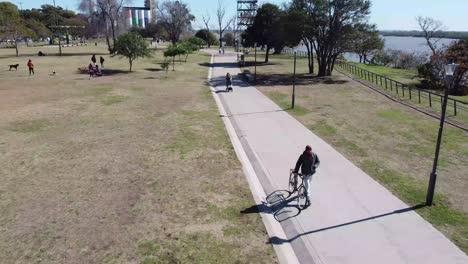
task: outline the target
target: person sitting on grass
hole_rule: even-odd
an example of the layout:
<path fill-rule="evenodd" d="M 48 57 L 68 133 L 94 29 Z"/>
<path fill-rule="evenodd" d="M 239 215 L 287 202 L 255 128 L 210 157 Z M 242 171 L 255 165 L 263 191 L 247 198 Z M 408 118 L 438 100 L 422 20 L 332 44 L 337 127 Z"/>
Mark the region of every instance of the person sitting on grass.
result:
<path fill-rule="evenodd" d="M 100 70 L 98 65 L 96 65 L 94 72 L 95 75 L 99 77 L 101 77 L 103 75 L 101 71 L 102 70 Z"/>
<path fill-rule="evenodd" d="M 93 79 L 95 73 L 94 68 L 91 62 L 88 67 L 89 79 L 89 80 Z"/>

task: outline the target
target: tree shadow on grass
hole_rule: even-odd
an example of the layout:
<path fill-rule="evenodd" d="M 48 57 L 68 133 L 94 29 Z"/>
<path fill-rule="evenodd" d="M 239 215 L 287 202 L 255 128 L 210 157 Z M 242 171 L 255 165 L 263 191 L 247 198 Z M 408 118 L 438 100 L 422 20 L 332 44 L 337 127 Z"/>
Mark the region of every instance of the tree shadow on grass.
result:
<path fill-rule="evenodd" d="M 257 82 L 254 84 L 258 87 L 281 86 L 293 85 L 293 74 L 281 74 L 273 73 L 271 74 L 257 74 Z M 348 82 L 348 80 L 336 79 L 336 77 L 330 76 L 324 77 L 320 77 L 310 74 L 300 74 L 296 76 L 296 86 L 300 86 L 322 84 L 328 85 L 339 84 L 343 84 Z"/>
<path fill-rule="evenodd" d="M 144 70 L 152 72 L 158 72 L 163 70 L 160 68 L 147 68 Z"/>

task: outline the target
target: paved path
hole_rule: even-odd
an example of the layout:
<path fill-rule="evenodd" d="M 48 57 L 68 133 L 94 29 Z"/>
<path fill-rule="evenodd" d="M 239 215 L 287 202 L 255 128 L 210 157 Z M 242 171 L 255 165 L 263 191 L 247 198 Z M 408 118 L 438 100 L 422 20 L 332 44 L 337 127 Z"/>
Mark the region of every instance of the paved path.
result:
<path fill-rule="evenodd" d="M 334 149 L 281 109 L 254 87 L 250 86 L 237 77 L 239 70 L 235 64 L 236 54 L 215 55 L 213 67 L 212 84 L 217 91 L 226 111 L 266 193 L 272 195 L 266 199 L 270 208 L 276 212 L 276 218 L 280 221 L 287 237 L 271 237 L 271 243 L 291 243 L 300 263 L 384 263 L 395 264 L 399 263 L 424 264 L 434 263 L 443 264 L 468 263 L 468 257 L 438 231 L 405 204 Z M 282 190 L 287 190 L 289 171 L 307 143 L 311 145 L 320 158 L 321 165 L 312 182 L 312 205 L 305 210 L 299 211 Z M 224 76 L 229 71 L 234 77 L 234 93 L 224 93 Z M 257 207 L 263 212 L 264 205 Z"/>

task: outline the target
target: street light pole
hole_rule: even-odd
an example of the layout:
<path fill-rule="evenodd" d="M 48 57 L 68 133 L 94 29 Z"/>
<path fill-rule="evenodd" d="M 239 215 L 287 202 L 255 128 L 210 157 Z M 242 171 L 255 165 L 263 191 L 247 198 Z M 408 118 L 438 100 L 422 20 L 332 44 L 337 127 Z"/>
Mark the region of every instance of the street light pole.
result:
<path fill-rule="evenodd" d="M 295 107 L 295 93 L 296 77 L 296 59 L 297 51 L 294 51 L 294 62 L 293 79 L 293 84 L 292 101 L 292 107 L 290 108 L 294 109 Z"/>
<path fill-rule="evenodd" d="M 443 101 L 442 110 L 438 135 L 436 148 L 433 166 L 432 173 L 431 171 L 427 195 L 426 200 L 426 206 L 433 206 L 433 201 L 437 176 L 437 168 L 440 148 L 445 120 L 447 104 L 449 92 L 451 88 L 453 81 L 453 75 L 458 65 L 453 63 L 445 66 L 445 75 L 446 87 Z"/>
<path fill-rule="evenodd" d="M 254 72 L 254 80 L 256 83 L 257 77 L 257 45 L 255 42 L 254 46 L 255 50 L 255 57 Z"/>

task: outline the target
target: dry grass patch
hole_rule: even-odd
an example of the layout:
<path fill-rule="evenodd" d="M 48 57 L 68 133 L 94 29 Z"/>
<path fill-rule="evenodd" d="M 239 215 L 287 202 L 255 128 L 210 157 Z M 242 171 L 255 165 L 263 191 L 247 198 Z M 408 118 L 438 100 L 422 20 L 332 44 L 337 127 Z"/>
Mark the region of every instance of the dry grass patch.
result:
<path fill-rule="evenodd" d="M 207 68 L 198 64 L 209 62 L 210 56 L 203 54 L 190 55 L 188 63 L 177 64 L 175 72 L 149 71 L 162 61 L 161 50 L 153 58 L 135 61 L 135 73 L 127 74 L 127 60 L 106 56 L 104 77 L 88 80 L 88 75 L 75 73 L 77 68 L 87 65 L 92 54 L 105 54 L 105 46 L 64 48 L 65 56 L 32 57 L 41 48 L 21 49 L 30 54 L 36 67 L 36 75 L 29 78 L 24 67 L 15 72 L 0 71 L 0 161 L 0 233 L 0 259 L 9 263 L 198 263 L 273 263 L 277 262 L 259 215 L 243 215 L 239 212 L 253 204 L 250 192 L 206 83 Z M 2 65 L 26 62 L 29 56 L 17 58 L 9 54 L 13 51 L 1 49 L 0 54 Z M 57 69 L 57 76 L 51 76 L 52 69 Z"/>

